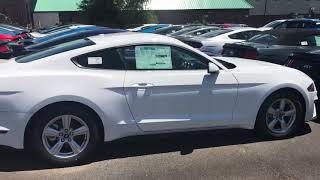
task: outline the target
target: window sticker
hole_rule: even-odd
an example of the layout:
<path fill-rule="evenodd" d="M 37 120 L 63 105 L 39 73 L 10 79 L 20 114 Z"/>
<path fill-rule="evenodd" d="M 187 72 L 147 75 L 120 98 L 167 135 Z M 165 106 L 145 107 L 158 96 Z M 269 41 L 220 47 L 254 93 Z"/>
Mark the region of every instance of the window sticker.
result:
<path fill-rule="evenodd" d="M 320 36 L 315 36 L 316 46 L 318 46 L 319 48 L 320 44 Z"/>
<path fill-rule="evenodd" d="M 301 44 L 303 46 L 308 46 L 308 42 L 306 41 L 302 41 Z"/>
<path fill-rule="evenodd" d="M 171 48 L 167 46 L 136 46 L 135 49 L 136 69 L 172 69 L 172 67 Z"/>
<path fill-rule="evenodd" d="M 99 65 L 103 64 L 102 57 L 88 57 L 88 65 Z"/>

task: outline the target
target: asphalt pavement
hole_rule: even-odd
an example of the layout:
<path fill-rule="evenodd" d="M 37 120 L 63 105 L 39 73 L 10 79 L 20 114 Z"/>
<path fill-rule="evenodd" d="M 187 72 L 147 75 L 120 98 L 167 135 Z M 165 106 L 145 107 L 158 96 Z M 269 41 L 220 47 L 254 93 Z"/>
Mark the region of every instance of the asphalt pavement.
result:
<path fill-rule="evenodd" d="M 226 130 L 185 133 L 132 137 L 105 144 L 96 154 L 92 155 L 92 162 L 80 166 L 64 168 L 53 167 L 45 163 L 38 162 L 33 155 L 20 150 L 16 150 L 0 147 L 0 180 L 23 179 L 38 180 L 49 179 L 69 180 L 88 179 L 92 180 L 105 179 L 111 180 L 114 179 L 164 179 L 168 180 L 189 179 L 288 179 L 319 179 L 320 175 L 320 121 L 318 122 L 310 122 L 293 138 L 284 140 L 268 141 L 264 141 L 256 137 L 251 131 L 243 130 Z"/>

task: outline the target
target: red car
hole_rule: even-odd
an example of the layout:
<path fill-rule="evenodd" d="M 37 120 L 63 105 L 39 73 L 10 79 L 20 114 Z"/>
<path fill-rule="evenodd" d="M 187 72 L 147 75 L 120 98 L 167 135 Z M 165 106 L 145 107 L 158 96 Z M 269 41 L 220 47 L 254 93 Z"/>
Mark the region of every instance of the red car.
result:
<path fill-rule="evenodd" d="M 16 41 L 20 39 L 26 39 L 30 38 L 27 32 L 19 31 L 17 31 L 10 29 L 5 28 L 0 26 L 0 40 L 9 41 Z"/>
<path fill-rule="evenodd" d="M 20 39 L 23 38 L 19 35 L 4 34 L 0 34 L 0 40 L 7 41 L 15 41 Z"/>

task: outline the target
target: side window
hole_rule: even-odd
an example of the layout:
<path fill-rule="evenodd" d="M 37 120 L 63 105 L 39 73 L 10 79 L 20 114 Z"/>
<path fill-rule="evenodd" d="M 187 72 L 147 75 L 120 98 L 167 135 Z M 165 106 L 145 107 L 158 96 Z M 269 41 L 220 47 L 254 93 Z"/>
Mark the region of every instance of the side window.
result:
<path fill-rule="evenodd" d="M 313 35 L 306 37 L 302 42 L 301 40 L 301 44 L 299 45 L 306 46 L 315 46 L 320 47 L 320 35 Z"/>
<path fill-rule="evenodd" d="M 83 67 L 89 68 L 104 69 L 123 70 L 125 69 L 124 65 L 117 50 L 113 49 L 107 49 L 105 50 L 104 50 L 93 52 L 86 54 L 73 58 L 73 61 L 77 64 Z"/>
<path fill-rule="evenodd" d="M 233 39 L 246 40 L 250 39 L 251 38 L 261 32 L 259 31 L 246 31 L 238 33 L 230 35 L 229 34 L 229 38 Z"/>
<path fill-rule="evenodd" d="M 190 70 L 207 69 L 208 63 L 206 59 L 198 55 L 188 51 L 180 48 L 162 45 L 143 45 L 139 46 L 134 46 L 117 49 L 121 57 L 125 63 L 126 68 L 129 70 Z"/>
<path fill-rule="evenodd" d="M 275 29 L 284 29 L 288 28 L 288 22 L 284 22 L 275 27 Z"/>

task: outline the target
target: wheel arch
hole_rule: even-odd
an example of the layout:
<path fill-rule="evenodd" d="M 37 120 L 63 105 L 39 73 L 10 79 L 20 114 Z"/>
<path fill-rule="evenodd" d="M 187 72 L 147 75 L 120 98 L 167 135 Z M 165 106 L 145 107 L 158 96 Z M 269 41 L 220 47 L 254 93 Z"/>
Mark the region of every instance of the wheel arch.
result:
<path fill-rule="evenodd" d="M 259 113 L 263 104 L 267 99 L 268 98 L 274 94 L 284 91 L 288 92 L 289 91 L 295 93 L 301 100 L 304 114 L 303 117 L 307 116 L 306 115 L 306 110 L 308 102 L 309 101 L 307 96 L 305 92 L 299 87 L 292 85 L 283 85 L 285 86 L 277 87 L 276 87 L 272 89 L 263 97 L 261 101 L 260 106 L 258 109 L 258 112 L 256 114 L 256 118 L 255 122 L 257 120 Z"/>
<path fill-rule="evenodd" d="M 74 97 L 67 96 L 70 98 L 67 98 L 63 96 L 58 96 L 60 97 L 54 97 L 40 103 L 31 109 L 33 110 L 30 111 L 30 115 L 28 118 L 28 122 L 25 129 L 23 138 L 24 140 L 24 147 L 26 147 L 27 138 L 28 132 L 29 134 L 32 129 L 32 125 L 35 121 L 37 116 L 44 111 L 50 108 L 54 108 L 56 106 L 60 106 L 71 105 L 86 109 L 90 112 L 95 116 L 100 128 L 102 135 L 102 139 L 104 140 L 105 135 L 106 131 L 105 129 L 106 125 L 104 121 L 103 122 L 104 117 L 104 113 L 102 111 L 97 105 L 90 101 L 84 98 Z"/>

